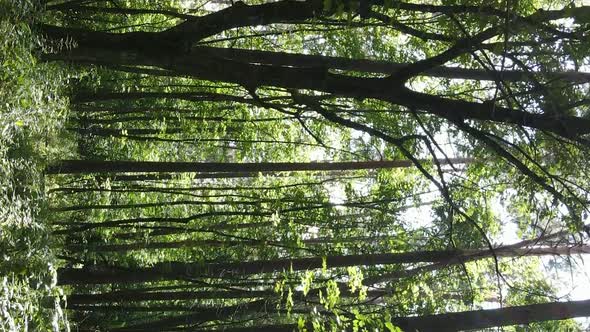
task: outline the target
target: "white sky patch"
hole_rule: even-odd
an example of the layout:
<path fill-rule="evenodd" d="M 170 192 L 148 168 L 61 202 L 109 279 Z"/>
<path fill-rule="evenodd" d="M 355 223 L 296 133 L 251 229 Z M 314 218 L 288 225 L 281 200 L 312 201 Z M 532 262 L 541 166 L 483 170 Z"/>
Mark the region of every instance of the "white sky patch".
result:
<path fill-rule="evenodd" d="M 186 9 L 191 9 L 195 8 L 196 4 L 196 1 L 194 0 L 182 0 L 180 3 L 181 8 Z"/>
<path fill-rule="evenodd" d="M 351 130 L 350 133 L 352 139 L 359 139 L 363 141 L 365 143 L 369 143 L 371 139 L 371 136 L 367 133 L 362 131 L 356 130 Z"/>
<path fill-rule="evenodd" d="M 306 233 L 302 234 L 302 237 L 304 240 L 316 238 L 319 232 L 319 227 L 315 226 L 309 226 Z"/>
<path fill-rule="evenodd" d="M 404 211 L 400 215 L 400 219 L 405 221 L 410 230 L 416 230 L 427 227 L 432 226 L 432 209 L 430 205 L 422 205 L 420 206 L 416 206 L 410 207 Z M 433 191 L 422 195 L 420 195 L 421 201 L 425 202 L 429 201 L 433 201 L 441 197 L 437 191 Z"/>
<path fill-rule="evenodd" d="M 493 211 L 501 226 L 500 230 L 501 230 L 497 237 L 492 238 L 492 242 L 502 245 L 507 245 L 515 243 L 521 241 L 522 239 L 518 237 L 518 222 L 511 217 L 507 209 L 505 204 L 496 197 L 492 200 L 491 205 L 492 211 Z M 511 194 L 516 192 L 513 190 L 508 190 Z"/>
<path fill-rule="evenodd" d="M 325 160 L 327 156 L 324 149 L 320 148 L 315 148 L 317 149 L 313 149 L 309 154 L 310 161 L 314 162 L 318 162 L 323 161 Z"/>
<path fill-rule="evenodd" d="M 333 204 L 341 204 L 345 203 L 347 199 L 344 187 L 342 183 L 338 182 L 331 182 L 324 185 L 329 194 L 329 202 Z M 340 206 L 335 206 L 336 209 L 341 209 L 344 207 Z"/>
<path fill-rule="evenodd" d="M 550 280 L 553 280 L 553 284 L 557 289 L 557 295 L 561 301 L 566 301 L 570 300 L 577 301 L 590 299 L 590 264 L 587 264 L 584 255 L 577 255 L 572 257 L 572 267 L 563 269 L 564 268 L 545 269 L 545 273 Z M 590 317 L 581 317 L 573 319 L 576 321 L 590 331 Z M 542 259 L 543 265 L 548 266 L 553 258 L 551 257 L 543 257 Z"/>

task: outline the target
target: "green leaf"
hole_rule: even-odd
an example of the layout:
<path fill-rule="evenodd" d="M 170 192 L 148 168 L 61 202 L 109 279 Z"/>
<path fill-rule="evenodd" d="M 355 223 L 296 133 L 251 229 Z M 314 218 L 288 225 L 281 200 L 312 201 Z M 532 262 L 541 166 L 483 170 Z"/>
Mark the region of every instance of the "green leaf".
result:
<path fill-rule="evenodd" d="M 385 327 L 389 330 L 387 331 L 394 332 L 402 332 L 402 331 L 399 327 L 395 326 L 390 322 L 385 322 Z"/>

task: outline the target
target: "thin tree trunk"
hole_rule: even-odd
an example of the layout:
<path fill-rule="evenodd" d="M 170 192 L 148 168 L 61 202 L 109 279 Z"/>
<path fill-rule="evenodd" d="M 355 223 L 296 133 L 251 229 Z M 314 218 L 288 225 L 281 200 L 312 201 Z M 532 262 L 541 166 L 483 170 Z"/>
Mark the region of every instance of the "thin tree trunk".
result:
<path fill-rule="evenodd" d="M 204 299 L 235 299 L 258 298 L 276 298 L 279 294 L 273 289 L 265 290 L 219 290 L 197 291 L 174 291 L 152 292 L 135 291 L 135 290 L 93 294 L 74 294 L 67 296 L 67 301 L 68 305 L 84 305 L 91 304 L 95 305 L 103 303 L 123 303 L 134 302 L 157 301 L 199 300 Z M 295 291 L 292 298 L 301 300 L 305 299 L 318 298 L 320 290 L 325 291 L 325 289 L 319 288 L 310 290 L 305 297 L 301 291 Z M 339 283 L 339 287 L 342 297 L 359 296 L 350 292 L 350 287 L 345 283 Z M 386 291 L 374 290 L 369 290 L 366 295 L 370 298 L 390 294 Z"/>
<path fill-rule="evenodd" d="M 145 116 L 115 116 L 108 118 L 85 118 L 82 122 L 91 126 L 99 124 L 111 124 L 129 122 L 150 122 L 164 119 L 168 122 L 178 123 L 178 120 L 189 120 L 192 122 L 220 122 L 243 123 L 279 122 L 284 121 L 296 121 L 296 119 L 292 117 L 280 117 L 258 118 L 248 119 L 225 117 L 216 117 L 190 116 L 184 116 L 174 117 L 174 115 L 157 114 L 153 116 L 143 115 Z"/>
<path fill-rule="evenodd" d="M 257 290 L 236 290 L 214 291 L 207 291 L 153 292 L 138 292 L 132 291 L 125 291 L 97 294 L 72 294 L 67 297 L 67 303 L 70 305 L 93 304 L 119 302 L 163 301 L 187 300 L 208 299 L 238 299 L 264 297 L 277 296 L 275 290 L 265 290 L 261 291 Z"/>
<path fill-rule="evenodd" d="M 76 244 L 66 245 L 65 249 L 71 252 L 80 252 L 84 251 L 95 252 L 124 252 L 138 250 L 149 250 L 162 249 L 179 248 L 202 247 L 228 247 L 245 244 L 263 245 L 266 241 L 231 241 L 209 240 L 179 240 L 181 241 L 163 242 L 140 242 L 124 244 L 104 244 L 100 245 L 86 244 Z"/>
<path fill-rule="evenodd" d="M 149 203 L 113 204 L 78 205 L 55 208 L 51 208 L 52 211 L 59 212 L 90 210 L 96 209 L 101 210 L 138 209 L 167 206 L 185 205 L 208 206 L 239 206 L 243 205 L 250 206 L 260 206 L 266 203 L 274 203 L 280 200 L 281 203 L 291 203 L 291 206 L 280 207 L 278 211 L 282 213 L 297 212 L 324 208 L 341 207 L 360 208 L 375 209 L 381 204 L 387 204 L 401 201 L 403 198 L 386 198 L 377 200 L 357 201 L 349 201 L 341 203 L 333 203 L 323 200 L 312 200 L 306 196 L 298 199 L 287 197 L 281 197 L 280 199 L 263 199 L 263 198 L 248 200 L 244 200 L 204 201 L 186 200 L 164 201 Z M 233 196 L 225 195 L 224 198 Z"/>
<path fill-rule="evenodd" d="M 228 247 L 240 245 L 266 245 L 270 243 L 276 243 L 263 240 L 245 240 L 237 241 L 203 240 L 178 240 L 180 241 L 158 242 L 140 242 L 116 244 L 101 244 L 97 245 L 91 244 L 74 244 L 66 245 L 65 249 L 72 252 L 79 252 L 83 251 L 94 252 L 122 252 L 138 250 L 149 250 L 179 248 L 187 248 L 203 246 L 220 247 Z M 325 238 L 303 239 L 301 243 L 312 246 L 339 243 L 363 243 L 371 245 L 380 241 L 392 240 L 393 236 L 382 236 L 362 237 L 358 237 L 344 238 L 340 239 L 336 238 Z"/>
<path fill-rule="evenodd" d="M 567 256 L 573 254 L 583 254 L 588 253 L 588 246 L 568 246 L 564 245 L 560 247 L 550 247 L 545 244 L 549 241 L 565 237 L 571 234 L 569 230 L 557 232 L 543 235 L 537 238 L 526 240 L 513 244 L 504 246 L 493 252 L 489 250 L 485 252 L 468 254 L 461 256 L 452 257 L 452 258 L 412 269 L 381 274 L 377 276 L 365 278 L 362 283 L 369 286 L 376 284 L 417 275 L 461 264 L 468 262 L 496 256 L 504 256 L 504 253 L 510 251 L 526 253 L 524 256 L 535 255 L 535 252 L 542 254 L 543 248 L 526 249 L 527 246 L 542 245 L 551 252 L 556 255 L 563 255 Z"/>
<path fill-rule="evenodd" d="M 133 325 L 126 327 L 110 329 L 111 332 L 134 332 L 138 330 L 142 331 L 147 328 L 153 331 L 159 331 L 182 325 L 193 325 L 205 322 L 217 320 L 221 320 L 229 316 L 238 314 L 241 312 L 251 312 L 267 311 L 272 309 L 275 307 L 275 303 L 264 300 L 251 301 L 252 302 L 219 308 L 202 309 L 200 312 L 183 315 L 169 317 L 156 320 L 150 322 Z"/>
<path fill-rule="evenodd" d="M 128 135 L 142 135 L 165 134 L 177 134 L 186 132 L 186 130 L 182 128 L 167 128 L 166 130 L 149 128 L 132 128 L 124 129 L 102 128 L 93 127 L 91 128 L 85 128 L 69 127 L 65 129 L 70 131 L 75 132 L 81 135 L 91 135 L 105 137 L 116 137 Z"/>
<path fill-rule="evenodd" d="M 67 187 L 61 187 L 47 190 L 51 193 L 57 192 L 72 193 L 99 192 L 118 192 L 123 193 L 144 192 L 167 193 L 180 195 L 198 191 L 229 191 L 252 190 L 277 190 L 289 188 L 309 186 L 307 187 L 318 186 L 322 186 L 327 183 L 343 180 L 351 180 L 358 179 L 358 176 L 344 177 L 330 178 L 323 180 L 283 184 L 272 186 L 243 186 L 238 185 L 228 186 L 201 186 L 179 187 L 164 187 L 144 185 L 139 184 L 137 185 L 131 184 L 123 186 L 110 186 L 110 188 Z M 421 194 L 430 193 L 430 192 L 419 193 Z M 206 197 L 204 196 L 196 195 L 199 197 Z M 251 197 L 249 196 L 239 196 L 242 197 Z M 99 182 L 103 180 L 97 179 Z"/>
<path fill-rule="evenodd" d="M 131 173 L 146 172 L 169 172 L 173 173 L 188 172 L 255 172 L 312 171 L 353 170 L 377 169 L 410 167 L 414 165 L 408 160 L 370 161 L 348 162 L 316 162 L 306 163 L 298 162 L 254 163 L 229 163 L 207 162 L 162 162 L 140 161 L 110 161 L 88 160 L 64 160 L 53 165 L 47 166 L 46 174 L 112 173 L 123 172 Z M 466 163 L 471 160 L 467 158 L 455 158 L 450 160 L 451 163 Z M 439 160 L 440 164 L 449 164 L 448 160 Z"/>
<path fill-rule="evenodd" d="M 257 105 L 260 103 L 251 98 L 245 98 L 231 95 L 203 92 L 124 92 L 99 91 L 97 92 L 78 92 L 73 98 L 72 103 L 83 103 L 116 100 L 158 99 L 178 99 L 187 101 L 202 102 L 210 101 L 213 102 L 223 102 L 223 101 L 244 103 Z M 263 101 L 269 101 L 278 99 L 282 99 L 280 98 L 273 98 L 263 99 Z"/>

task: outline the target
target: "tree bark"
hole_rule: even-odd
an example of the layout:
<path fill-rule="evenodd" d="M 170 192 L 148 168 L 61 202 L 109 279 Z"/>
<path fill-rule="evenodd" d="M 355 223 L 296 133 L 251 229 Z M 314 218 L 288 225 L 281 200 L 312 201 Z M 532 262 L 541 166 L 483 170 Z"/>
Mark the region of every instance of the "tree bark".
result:
<path fill-rule="evenodd" d="M 191 277 L 212 277 L 224 275 L 237 275 L 242 276 L 263 273 L 287 271 L 301 271 L 322 268 L 332 268 L 354 266 L 371 266 L 383 264 L 395 264 L 445 261 L 453 258 L 471 260 L 476 256 L 489 257 L 489 250 L 468 250 L 464 251 L 422 251 L 399 253 L 371 254 L 361 255 L 337 255 L 333 256 L 285 259 L 263 260 L 245 262 L 209 263 L 163 262 L 150 267 L 131 269 L 119 268 L 97 265 L 84 268 L 63 268 L 58 271 L 58 278 L 59 284 L 93 284 L 116 283 L 132 283 L 165 280 L 176 280 Z M 590 246 L 576 246 L 574 247 L 550 247 L 523 249 L 505 248 L 496 248 L 494 254 L 498 257 L 542 256 L 547 255 L 566 255 L 586 253 L 590 253 Z"/>
<path fill-rule="evenodd" d="M 192 172 L 216 172 L 229 173 L 233 172 L 248 173 L 255 172 L 312 171 L 355 170 L 376 169 L 410 167 L 414 164 L 408 160 L 364 161 L 354 162 L 312 162 L 308 163 L 298 162 L 252 163 L 228 163 L 206 162 L 161 162 L 139 161 L 110 161 L 88 160 L 65 160 L 56 164 L 48 166 L 46 170 L 47 174 L 113 173 L 124 172 L 130 173 L 147 172 L 169 172 L 173 173 Z M 449 159 L 451 163 L 467 163 L 472 159 L 466 158 Z M 448 160 L 439 160 L 440 164 L 449 164 Z"/>
<path fill-rule="evenodd" d="M 296 1 L 284 0 L 258 5 L 247 5 L 240 1 L 225 9 L 206 15 L 189 19 L 169 29 L 159 32 L 147 32 L 139 31 L 124 33 L 116 33 L 93 31 L 74 28 L 62 28 L 45 24 L 40 26 L 42 32 L 54 38 L 74 38 L 80 47 L 88 46 L 114 48 L 125 50 L 142 50 L 153 52 L 185 51 L 193 43 L 230 29 L 248 26 L 265 25 L 279 23 L 298 22 L 316 17 L 323 13 L 323 2 L 319 0 Z"/>
<path fill-rule="evenodd" d="M 231 48 L 196 47 L 192 50 L 198 54 L 203 54 L 213 57 L 241 62 L 278 66 L 284 66 L 296 68 L 323 68 L 370 73 L 392 74 L 401 69 L 406 68 L 409 64 L 378 60 L 356 59 L 329 56 L 298 54 L 282 52 L 272 52 Z M 454 79 L 473 80 L 494 81 L 499 77 L 505 81 L 528 81 L 534 76 L 546 76 L 552 79 L 557 79 L 577 83 L 590 82 L 590 73 L 574 71 L 556 72 L 527 72 L 514 70 L 488 71 L 480 69 L 468 69 L 464 68 L 439 66 L 432 68 L 420 73 L 419 76 L 427 76 Z"/>
<path fill-rule="evenodd" d="M 192 300 L 201 299 L 238 299 L 264 297 L 277 296 L 275 290 L 265 290 L 261 291 L 257 290 L 247 291 L 249 290 L 238 291 L 234 290 L 224 291 L 215 291 L 205 291 L 155 292 L 147 292 L 125 291 L 97 294 L 72 294 L 67 297 L 67 303 L 70 305 L 95 304 L 101 303 L 122 302 L 158 301 Z"/>
<path fill-rule="evenodd" d="M 249 275 L 261 273 L 278 272 L 290 270 L 297 271 L 320 268 L 324 267 L 324 261 L 327 268 L 366 265 L 429 262 L 447 259 L 457 254 L 450 251 L 436 251 L 426 252 L 416 252 L 389 254 L 377 254 L 337 256 L 302 258 L 252 261 L 248 262 L 216 263 L 204 264 L 200 263 L 168 262 L 159 263 L 151 267 L 131 269 L 121 269 L 105 266 L 91 266 L 84 268 L 66 268 L 60 269 L 58 279 L 60 284 L 93 284 L 139 282 L 182 279 L 188 277 L 206 276 L 213 277 L 223 275 Z"/>
<path fill-rule="evenodd" d="M 448 332 L 474 330 L 494 327 L 529 324 L 531 323 L 566 319 L 590 316 L 590 299 L 581 301 L 555 302 L 508 307 L 497 309 L 477 310 L 425 316 L 401 317 L 394 318 L 390 321 L 399 327 L 405 332 Z M 263 325 L 248 327 L 242 327 L 219 330 L 215 329 L 210 331 L 240 332 L 277 331 L 291 332 L 297 330 L 297 324 L 284 324 L 280 325 Z M 353 328 L 339 330 L 349 332 L 353 331 Z"/>
<path fill-rule="evenodd" d="M 63 60 L 83 63 L 154 66 L 174 72 L 181 76 L 186 75 L 210 81 L 235 83 L 253 89 L 264 86 L 274 86 L 289 89 L 304 89 L 326 92 L 338 97 L 359 98 L 372 98 L 413 109 L 421 110 L 446 119 L 452 122 L 467 120 L 489 121 L 533 128 L 550 132 L 566 138 L 574 138 L 590 133 L 590 119 L 554 113 L 533 113 L 501 106 L 491 102 L 480 103 L 454 99 L 413 91 L 402 84 L 409 78 L 402 75 L 397 79 L 395 74 L 389 78 L 364 78 L 330 73 L 327 68 L 295 68 L 239 62 L 196 54 L 186 55 L 181 54 L 153 55 L 146 53 L 131 54 L 117 50 L 89 48 L 85 49 L 79 48 L 63 54 L 45 56 L 49 60 Z M 421 73 L 432 68 L 418 64 L 412 64 L 412 75 Z"/>
<path fill-rule="evenodd" d="M 141 323 L 125 327 L 110 329 L 111 332 L 128 332 L 143 331 L 148 328 L 151 331 L 161 331 L 166 330 L 169 328 L 184 325 L 193 325 L 205 322 L 217 320 L 221 320 L 230 316 L 238 314 L 241 312 L 253 312 L 266 311 L 274 307 L 275 303 L 265 300 L 257 300 L 252 302 L 217 308 L 203 308 L 200 312 L 164 318 L 145 323 Z"/>
<path fill-rule="evenodd" d="M 441 331 L 445 332 L 467 330 L 483 329 L 493 327 L 513 325 L 554 320 L 560 320 L 578 317 L 590 316 L 590 300 L 583 301 L 555 302 L 509 307 L 498 309 L 479 310 L 433 315 L 423 316 L 394 318 L 392 322 L 400 327 L 405 331 L 410 332 L 421 331 L 419 332 Z"/>

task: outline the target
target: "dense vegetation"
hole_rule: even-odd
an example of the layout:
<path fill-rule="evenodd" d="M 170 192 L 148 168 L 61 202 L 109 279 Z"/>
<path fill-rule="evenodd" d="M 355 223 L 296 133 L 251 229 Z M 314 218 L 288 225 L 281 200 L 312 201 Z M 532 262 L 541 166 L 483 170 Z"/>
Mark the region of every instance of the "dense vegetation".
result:
<path fill-rule="evenodd" d="M 590 135 L 590 7 L 570 1 L 477 1 L 281 0 L 275 1 L 171 0 L 167 1 L 77 0 L 20 1 L 0 0 L 1 38 L 0 171 L 1 330 L 36 331 L 455 331 L 459 330 L 582 331 L 588 322 L 574 318 L 590 316 L 590 294 L 572 285 L 583 281 L 580 255 L 590 253 L 588 216 Z"/>

